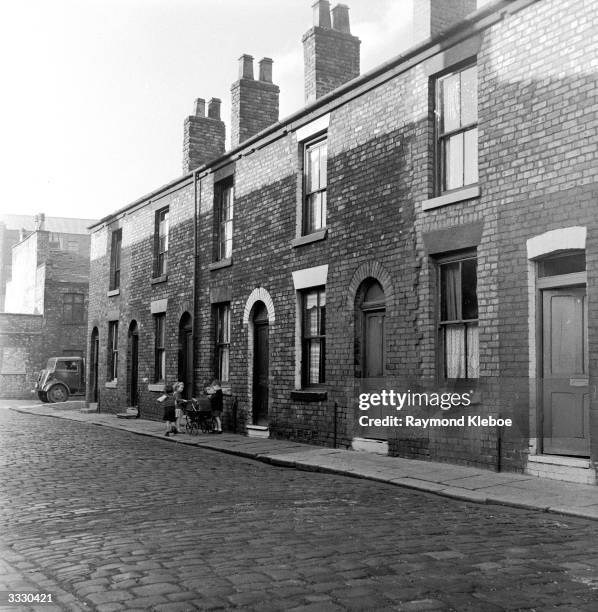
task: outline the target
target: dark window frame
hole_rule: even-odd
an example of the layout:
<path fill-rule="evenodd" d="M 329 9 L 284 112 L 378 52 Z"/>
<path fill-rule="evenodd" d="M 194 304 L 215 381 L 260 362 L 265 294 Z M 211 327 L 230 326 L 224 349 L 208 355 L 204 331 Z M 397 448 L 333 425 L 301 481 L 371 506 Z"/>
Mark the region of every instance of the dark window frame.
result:
<path fill-rule="evenodd" d="M 154 383 L 160 383 L 166 381 L 166 349 L 165 345 L 166 337 L 166 313 L 156 313 L 154 317 Z"/>
<path fill-rule="evenodd" d="M 230 302 L 223 302 L 215 306 L 215 330 L 216 352 L 216 377 L 222 382 L 228 382 L 230 377 L 230 342 L 231 320 L 231 313 Z M 226 362 L 226 367 L 223 366 Z"/>
<path fill-rule="evenodd" d="M 114 381 L 118 379 L 118 321 L 109 321 L 108 326 L 108 354 L 107 381 Z"/>
<path fill-rule="evenodd" d="M 327 134 L 325 133 L 303 143 L 303 166 L 302 170 L 303 176 L 302 217 L 302 235 L 309 235 L 313 233 L 326 228 L 327 224 L 327 204 L 328 174 L 327 166 L 328 154 L 328 141 Z M 312 151 L 318 151 L 320 158 L 318 166 L 319 175 L 317 185 L 313 185 L 311 170 L 312 166 L 309 162 Z M 316 199 L 320 197 L 319 212 L 319 220 L 312 215 L 312 208 L 310 205 L 310 198 Z M 321 156 L 324 151 L 326 158 L 325 165 L 322 167 Z M 324 168 L 324 180 L 322 185 L 322 168 Z"/>
<path fill-rule="evenodd" d="M 302 290 L 300 295 L 301 303 L 301 347 L 302 351 L 301 360 L 301 378 L 302 388 L 318 387 L 324 384 L 326 380 L 325 364 L 326 360 L 326 290 L 325 286 L 318 286 Z M 316 333 L 310 332 L 307 324 L 308 314 L 307 305 L 308 297 L 314 293 L 316 297 Z M 319 344 L 319 359 L 317 380 L 313 380 L 311 376 L 312 365 L 311 360 L 311 349 L 314 344 Z"/>
<path fill-rule="evenodd" d="M 437 274 L 438 335 L 439 347 L 439 369 L 441 380 L 450 381 L 477 381 L 479 377 L 479 312 L 477 275 L 478 263 L 478 257 L 476 252 L 469 251 L 449 256 L 441 257 L 436 260 Z M 463 341 L 464 353 L 463 358 L 464 376 L 448 376 L 447 333 L 448 328 L 459 328 L 463 328 Z M 443 268 L 450 266 L 454 268 L 456 264 L 459 271 L 455 278 L 456 289 L 455 293 L 457 297 L 454 304 L 456 311 L 456 316 L 450 317 L 448 313 L 449 307 L 444 305 L 448 302 L 448 296 L 443 294 L 444 287 L 443 280 Z M 475 306 L 471 302 L 467 306 L 472 312 L 464 314 L 463 276 L 463 262 L 475 262 L 475 284 L 474 288 Z M 472 348 L 468 344 L 468 329 L 474 327 L 478 328 L 477 351 L 477 376 L 469 370 L 469 363 Z M 476 316 L 463 316 L 474 312 Z M 469 297 L 471 301 L 471 291 Z"/>
<path fill-rule="evenodd" d="M 216 246 L 216 261 L 226 260 L 232 257 L 234 221 L 234 182 L 232 178 L 228 178 L 216 184 Z"/>
<path fill-rule="evenodd" d="M 435 77 L 434 82 L 435 147 L 436 171 L 436 195 L 440 195 L 475 185 L 479 182 L 478 131 L 479 118 L 478 113 L 478 97 L 477 81 L 478 77 L 477 62 L 469 60 Z M 443 85 L 447 80 L 459 74 L 459 126 L 444 130 L 444 119 L 446 114 L 443 109 L 442 98 Z M 447 159 L 446 146 L 451 139 L 463 134 L 463 140 L 461 162 L 461 181 L 459 185 L 447 186 Z M 475 67 L 475 99 L 472 106 L 475 110 L 475 120 L 471 120 L 461 125 L 463 102 L 461 85 L 463 73 Z M 468 132 L 474 135 L 475 149 L 473 172 L 475 180 L 466 180 L 466 147 L 465 136 Z"/>
<path fill-rule="evenodd" d="M 166 275 L 168 271 L 169 230 L 169 207 L 165 207 L 155 212 L 155 230 L 154 253 L 154 278 L 158 278 Z"/>
<path fill-rule="evenodd" d="M 64 324 L 72 325 L 83 324 L 85 323 L 85 296 L 83 293 L 73 292 L 63 293 L 63 306 L 62 319 Z"/>
<path fill-rule="evenodd" d="M 110 275 L 109 290 L 112 291 L 120 288 L 121 255 L 122 243 L 122 229 L 117 229 L 112 232 L 111 239 L 110 268 Z"/>

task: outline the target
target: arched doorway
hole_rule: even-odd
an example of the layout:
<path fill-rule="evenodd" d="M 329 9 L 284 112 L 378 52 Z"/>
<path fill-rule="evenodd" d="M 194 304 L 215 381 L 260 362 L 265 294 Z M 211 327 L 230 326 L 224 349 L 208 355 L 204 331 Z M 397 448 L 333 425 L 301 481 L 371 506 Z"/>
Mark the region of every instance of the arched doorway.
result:
<path fill-rule="evenodd" d="M 193 346 L 192 323 L 191 315 L 186 311 L 181 317 L 179 324 L 178 351 L 178 380 L 184 383 L 184 397 L 189 400 L 192 397 L 193 387 Z"/>
<path fill-rule="evenodd" d="M 139 339 L 137 322 L 134 319 L 130 324 L 128 332 L 128 344 L 127 367 L 127 384 L 128 406 L 137 406 L 139 401 L 138 386 L 138 349 Z"/>
<path fill-rule="evenodd" d="M 252 417 L 253 425 L 268 426 L 269 371 L 269 321 L 267 308 L 263 301 L 257 301 L 254 306 L 251 318 L 253 325 L 253 378 Z"/>
<path fill-rule="evenodd" d="M 371 277 L 364 280 L 357 291 L 355 309 L 355 340 L 356 374 L 360 379 L 360 393 L 378 392 L 385 387 L 385 325 L 386 303 L 384 290 L 377 280 Z M 389 437 L 386 428 L 375 426 L 363 428 L 362 437 L 380 440 L 385 440 Z M 381 418 L 385 416 L 380 406 L 372 406 L 368 412 L 368 417 Z"/>
<path fill-rule="evenodd" d="M 98 403 L 98 374 L 99 352 L 99 335 L 98 328 L 94 327 L 92 331 L 90 345 L 90 380 L 89 399 L 90 403 Z"/>
<path fill-rule="evenodd" d="M 385 353 L 384 349 L 385 341 L 384 333 L 385 311 L 385 295 L 382 287 L 379 282 L 374 279 L 365 279 L 357 295 L 360 300 L 358 315 L 361 319 L 361 360 L 361 377 L 367 379 L 380 378 L 384 376 L 385 368 Z"/>

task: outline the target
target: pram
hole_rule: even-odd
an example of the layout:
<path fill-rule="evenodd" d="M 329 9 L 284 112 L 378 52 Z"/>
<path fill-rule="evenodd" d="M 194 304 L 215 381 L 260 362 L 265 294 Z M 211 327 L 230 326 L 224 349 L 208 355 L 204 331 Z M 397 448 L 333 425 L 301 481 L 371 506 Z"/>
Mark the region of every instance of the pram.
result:
<path fill-rule="evenodd" d="M 214 424 L 209 399 L 200 398 L 200 399 L 193 398 L 182 408 L 186 419 L 185 429 L 187 433 L 198 435 L 200 431 L 205 434 L 214 430 Z"/>

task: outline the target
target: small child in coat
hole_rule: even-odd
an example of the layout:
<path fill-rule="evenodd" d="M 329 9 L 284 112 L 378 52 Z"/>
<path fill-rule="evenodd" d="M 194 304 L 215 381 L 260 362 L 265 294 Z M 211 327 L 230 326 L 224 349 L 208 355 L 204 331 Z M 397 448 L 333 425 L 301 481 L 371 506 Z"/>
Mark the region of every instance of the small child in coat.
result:
<path fill-rule="evenodd" d="M 165 436 L 169 437 L 170 433 L 176 434 L 177 432 L 176 424 L 175 405 L 173 394 L 173 388 L 170 384 L 165 387 L 165 396 L 163 396 L 158 400 L 163 402 L 163 419 L 166 423 L 166 429 Z"/>

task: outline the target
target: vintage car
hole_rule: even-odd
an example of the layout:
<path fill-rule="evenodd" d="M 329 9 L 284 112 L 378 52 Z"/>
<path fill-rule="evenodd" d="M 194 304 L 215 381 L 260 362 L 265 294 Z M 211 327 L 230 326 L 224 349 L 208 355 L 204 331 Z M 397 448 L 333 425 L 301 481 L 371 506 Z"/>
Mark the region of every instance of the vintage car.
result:
<path fill-rule="evenodd" d="M 74 356 L 67 356 L 65 357 L 53 357 L 47 360 L 46 368 L 40 371 L 33 393 L 36 393 L 41 401 L 53 403 L 67 401 L 70 395 L 85 395 L 85 361 L 82 357 Z"/>

